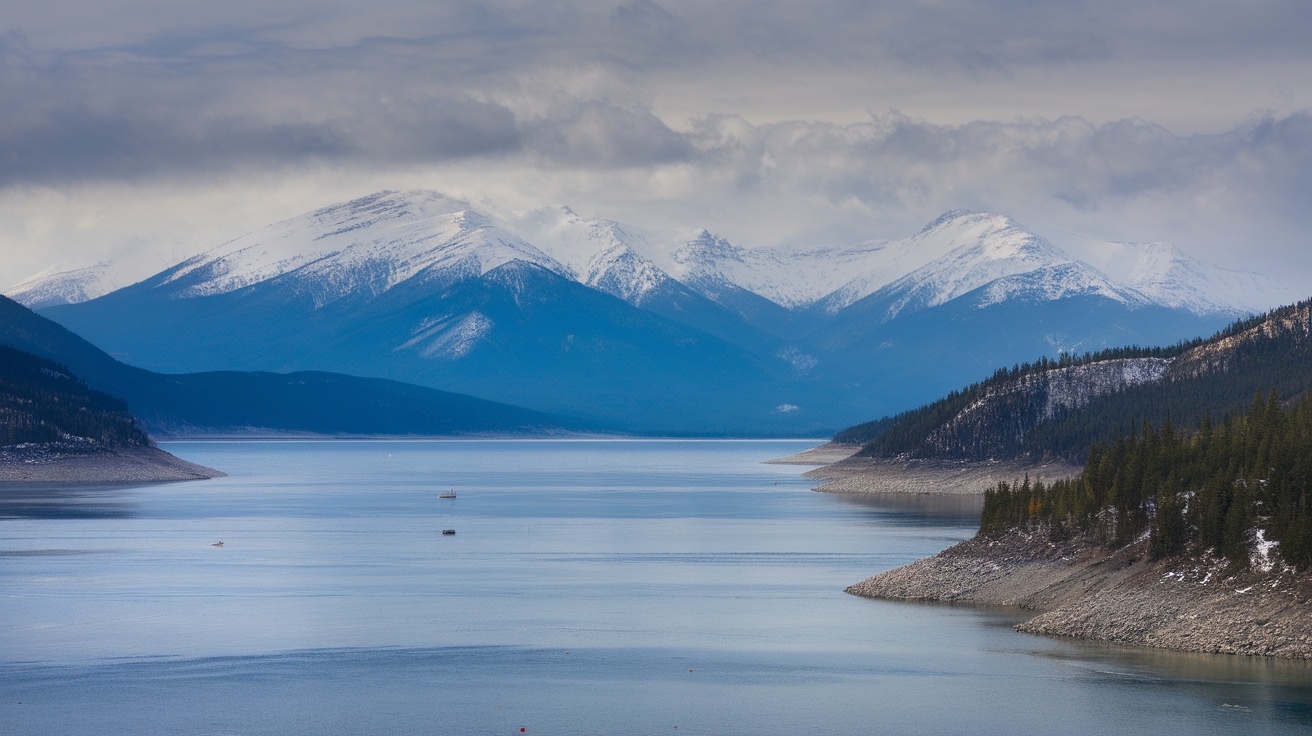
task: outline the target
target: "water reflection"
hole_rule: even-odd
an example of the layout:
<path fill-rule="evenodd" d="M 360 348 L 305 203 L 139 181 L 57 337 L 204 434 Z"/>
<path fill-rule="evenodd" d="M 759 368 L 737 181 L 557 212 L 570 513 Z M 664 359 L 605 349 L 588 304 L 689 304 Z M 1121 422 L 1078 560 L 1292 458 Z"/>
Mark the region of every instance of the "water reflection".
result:
<path fill-rule="evenodd" d="M 931 524 L 937 525 L 945 523 L 953 524 L 978 525 L 983 507 L 983 496 L 974 494 L 862 494 L 835 493 L 830 495 L 846 505 L 865 511 L 872 519 L 881 523 L 897 523 L 920 526 Z"/>
<path fill-rule="evenodd" d="M 115 519 L 132 518 L 136 503 L 130 490 L 140 488 L 142 484 L 31 484 L 27 485 L 0 485 L 0 519 L 75 520 Z"/>
<path fill-rule="evenodd" d="M 1192 681 L 1229 684 L 1242 683 L 1267 686 L 1295 686 L 1306 688 L 1312 680 L 1312 662 L 1265 657 L 1176 652 L 1167 650 L 1079 642 L 1077 650 L 1067 648 L 1042 652 L 1045 656 L 1075 662 L 1080 666 L 1103 675 L 1131 677 L 1147 681 L 1157 680 Z"/>

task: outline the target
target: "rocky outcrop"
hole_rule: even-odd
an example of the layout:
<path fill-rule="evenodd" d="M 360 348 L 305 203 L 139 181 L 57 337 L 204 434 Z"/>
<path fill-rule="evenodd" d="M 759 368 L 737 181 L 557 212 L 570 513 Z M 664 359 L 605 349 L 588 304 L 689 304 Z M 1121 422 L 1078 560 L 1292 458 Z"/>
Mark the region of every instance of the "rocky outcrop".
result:
<path fill-rule="evenodd" d="M 1051 542 L 1043 532 L 1017 532 L 1000 539 L 977 538 L 961 543 L 937 555 L 872 577 L 848 588 L 848 593 L 873 598 L 1014 606 L 1038 614 L 1016 627 L 1025 632 L 1193 652 L 1259 655 L 1312 660 L 1312 575 L 1278 567 L 1234 570 L 1223 561 L 1208 557 L 1149 561 L 1146 540 L 1113 551 L 1085 541 Z"/>

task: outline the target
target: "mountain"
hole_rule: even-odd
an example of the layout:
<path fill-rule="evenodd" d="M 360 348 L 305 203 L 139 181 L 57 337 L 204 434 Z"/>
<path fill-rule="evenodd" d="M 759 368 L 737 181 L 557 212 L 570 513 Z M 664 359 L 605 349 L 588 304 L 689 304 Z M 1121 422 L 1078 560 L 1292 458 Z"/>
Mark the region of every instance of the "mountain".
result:
<path fill-rule="evenodd" d="M 1159 423 L 1169 419 L 1178 426 L 1196 427 L 1207 417 L 1219 418 L 1247 409 L 1254 397 L 1273 390 L 1281 401 L 1291 401 L 1312 389 L 1312 299 L 1237 323 L 1209 338 L 1157 349 L 1117 349 L 1079 358 L 1045 359 L 999 371 L 990 378 L 914 410 L 849 428 L 835 435 L 836 442 L 862 445 L 865 456 L 958 459 L 1042 459 L 1054 457 L 1081 461 L 1094 441 L 1108 446 L 1117 436 L 1132 434 L 1144 420 Z"/>
<path fill-rule="evenodd" d="M 114 269 L 111 263 L 101 262 L 91 265 L 79 266 L 57 265 L 40 272 L 9 288 L 4 295 L 33 309 L 39 309 L 53 305 L 81 303 L 102 296 L 120 288 L 128 283 Z"/>
<path fill-rule="evenodd" d="M 564 206 L 515 213 L 507 223 L 507 228 L 536 245 L 563 267 L 561 271 L 580 283 L 619 298 L 635 306 L 641 306 L 659 292 L 672 286 L 674 280 L 641 253 L 651 248 L 641 236 L 629 233 L 618 223 L 607 220 L 583 218 Z"/>
<path fill-rule="evenodd" d="M 1098 269 L 1112 278 L 1134 289 L 1157 304 L 1171 308 L 1184 309 L 1197 314 L 1223 314 L 1240 317 L 1263 312 L 1279 305 L 1293 303 L 1305 295 L 1288 283 L 1273 276 L 1229 270 L 1188 256 L 1173 244 L 1162 242 L 1139 243 L 1115 242 L 1065 235 L 1060 239 L 1063 249 Z"/>
<path fill-rule="evenodd" d="M 1221 271 L 1178 254 L 1146 259 L 1118 279 L 1003 216 L 957 210 L 945 214 L 908 239 L 800 250 L 741 248 L 703 229 L 671 246 L 657 245 L 615 221 L 585 218 L 565 207 L 506 213 L 490 212 L 431 191 L 379 193 L 281 221 L 188 259 L 142 281 L 82 303 L 50 305 L 41 312 L 133 364 L 160 371 L 328 371 L 375 376 L 481 396 L 634 431 L 680 434 L 812 434 L 874 415 L 899 412 L 1022 359 L 1131 344 L 1169 343 L 1213 332 L 1242 311 L 1235 296 L 1266 278 Z"/>
<path fill-rule="evenodd" d="M 717 434 L 777 419 L 768 431 L 800 432 L 772 411 L 781 404 L 798 402 L 798 392 L 777 384 L 792 369 L 784 359 L 772 357 L 733 315 L 672 280 L 656 280 L 643 289 L 621 288 L 612 276 L 627 266 L 643 266 L 636 254 L 605 238 L 618 237 L 618 229 L 556 214 L 562 240 L 586 236 L 596 246 L 591 257 L 564 264 L 520 238 L 495 219 L 439 195 L 423 192 L 380 195 L 320 210 L 269 227 L 191 258 L 146 280 L 90 302 L 49 308 L 44 313 L 110 349 L 125 361 L 160 371 L 254 370 L 259 371 L 325 370 L 401 380 L 581 417 L 610 426 Z M 645 308 L 580 281 L 610 284 Z M 653 274 L 645 266 L 622 273 Z M 574 270 L 582 263 L 594 266 L 592 271 Z"/>
<path fill-rule="evenodd" d="M 873 241 L 856 246 L 791 250 L 739 247 L 701 230 L 674 250 L 675 276 L 697 289 L 712 293 L 731 287 L 759 295 L 791 310 L 819 306 L 831 315 L 879 292 L 912 292 L 925 307 L 943 303 L 1004 278 L 1012 281 L 989 290 L 989 297 L 999 300 L 1028 292 L 1016 277 L 1033 274 L 1029 285 L 1047 292 L 1047 298 L 1061 298 L 1063 293 L 1096 291 L 1122 302 L 1185 310 L 1197 316 L 1253 314 L 1296 299 L 1296 290 L 1275 277 L 1231 271 L 1194 259 L 1168 243 L 1119 243 L 1067 236 L 1062 247 L 1032 232 L 1010 218 L 990 213 L 955 210 L 946 212 L 908 239 Z"/>
<path fill-rule="evenodd" d="M 149 431 L 156 434 L 268 431 L 338 434 L 398 434 L 437 435 L 483 433 L 516 433 L 592 429 L 593 425 L 471 397 L 390 381 L 319 372 L 265 373 L 218 372 L 164 375 L 123 364 L 63 327 L 6 298 L 0 296 L 0 344 L 69 366 L 95 390 L 123 398 Z"/>
<path fill-rule="evenodd" d="M 1068 256 L 1044 239 L 1025 230 L 1007 217 L 957 211 L 945 214 L 908 241 L 885 249 L 896 251 L 906 261 L 911 253 L 924 255 L 946 250 L 943 254 L 895 280 L 880 285 L 880 274 L 864 274 L 825 298 L 817 306 L 832 314 L 863 301 L 886 305 L 885 322 L 905 312 L 933 308 L 972 294 L 971 304 L 979 309 L 1011 300 L 1052 301 L 1078 296 L 1096 297 L 1134 307 L 1149 306 L 1153 302 L 1133 290 L 1118 285 L 1092 267 Z"/>

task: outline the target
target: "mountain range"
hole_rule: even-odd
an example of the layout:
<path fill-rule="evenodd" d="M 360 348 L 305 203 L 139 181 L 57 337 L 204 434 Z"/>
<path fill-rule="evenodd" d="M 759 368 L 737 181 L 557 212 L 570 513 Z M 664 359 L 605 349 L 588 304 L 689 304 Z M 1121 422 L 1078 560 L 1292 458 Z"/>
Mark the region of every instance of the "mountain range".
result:
<path fill-rule="evenodd" d="M 702 229 L 672 243 L 655 243 L 615 221 L 583 218 L 564 206 L 509 214 L 487 211 L 431 191 L 380 192 L 276 223 L 194 256 L 129 286 L 110 266 L 45 274 L 7 292 L 128 363 L 156 371 L 327 371 L 404 381 L 570 416 L 631 431 L 679 434 L 817 434 L 869 417 L 905 410 L 1018 361 L 1120 345 L 1172 343 L 1211 332 L 1238 316 L 1294 299 L 1292 289 L 1271 277 L 1233 272 L 1192 259 L 1167 244 L 1107 244 L 1119 253 L 1100 269 L 1002 215 L 949 211 L 909 238 L 837 248 L 743 248 Z"/>

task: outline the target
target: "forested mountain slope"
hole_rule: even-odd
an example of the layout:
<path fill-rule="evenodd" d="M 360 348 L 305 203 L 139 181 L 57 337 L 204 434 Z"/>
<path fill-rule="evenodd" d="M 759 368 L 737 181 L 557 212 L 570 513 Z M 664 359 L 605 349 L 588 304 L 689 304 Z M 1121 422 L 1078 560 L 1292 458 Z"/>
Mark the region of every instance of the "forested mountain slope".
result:
<path fill-rule="evenodd" d="M 67 451 L 93 451 L 109 448 L 150 446 L 151 442 L 129 411 L 126 402 L 89 388 L 66 367 L 24 352 L 0 346 L 0 446 L 6 447 L 30 444 L 58 444 Z"/>
<path fill-rule="evenodd" d="M 1046 359 L 998 371 L 994 376 L 918 409 L 846 429 L 835 436 L 835 442 L 863 445 L 862 456 L 973 459 L 1059 458 L 1082 461 L 1094 441 L 1106 444 L 1137 429 L 1145 419 L 1159 424 L 1169 416 L 1178 427 L 1197 428 L 1206 416 L 1219 418 L 1244 409 L 1256 394 L 1274 391 L 1279 401 L 1290 401 L 1312 387 L 1312 299 L 1234 324 L 1211 338 L 1165 348 L 1123 348 L 1075 358 Z"/>

